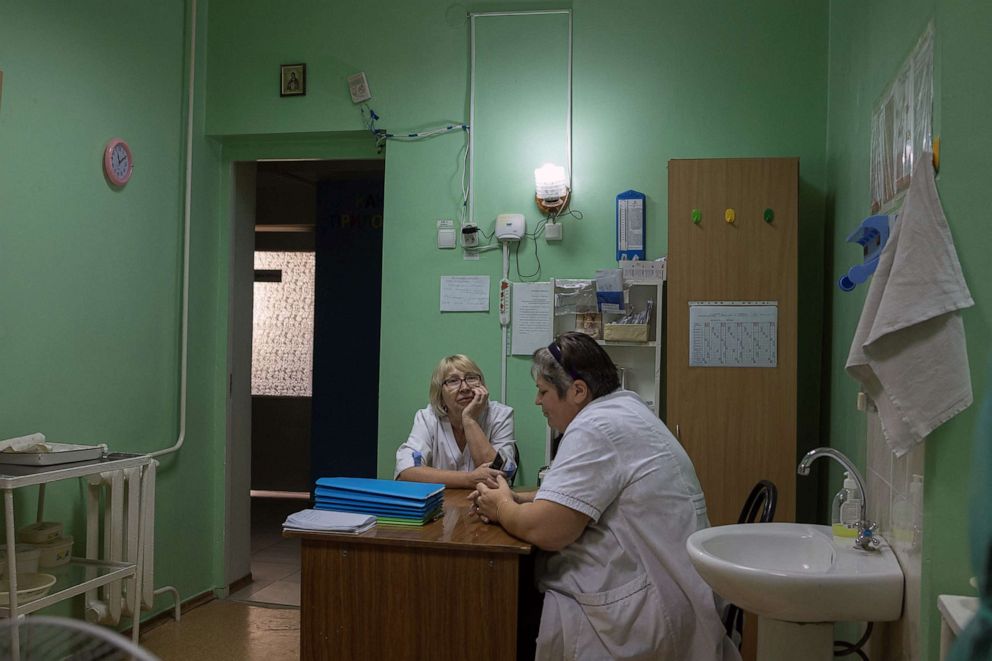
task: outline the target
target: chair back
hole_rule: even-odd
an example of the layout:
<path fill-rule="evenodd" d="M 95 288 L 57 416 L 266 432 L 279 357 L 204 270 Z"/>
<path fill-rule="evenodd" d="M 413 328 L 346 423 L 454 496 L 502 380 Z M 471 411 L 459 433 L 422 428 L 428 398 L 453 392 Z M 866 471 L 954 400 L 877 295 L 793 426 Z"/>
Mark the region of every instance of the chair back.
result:
<path fill-rule="evenodd" d="M 777 487 L 769 480 L 760 480 L 752 489 L 743 506 L 738 519 L 738 524 L 745 524 L 757 522 L 767 523 L 773 520 L 777 503 Z M 739 649 L 743 638 L 743 613 L 739 607 L 730 603 L 723 617 L 723 623 L 727 634 Z"/>
<path fill-rule="evenodd" d="M 738 524 L 753 523 L 760 510 L 759 522 L 763 523 L 772 522 L 777 504 L 777 488 L 773 483 L 767 480 L 760 480 L 753 488 L 745 502 L 738 519 Z"/>

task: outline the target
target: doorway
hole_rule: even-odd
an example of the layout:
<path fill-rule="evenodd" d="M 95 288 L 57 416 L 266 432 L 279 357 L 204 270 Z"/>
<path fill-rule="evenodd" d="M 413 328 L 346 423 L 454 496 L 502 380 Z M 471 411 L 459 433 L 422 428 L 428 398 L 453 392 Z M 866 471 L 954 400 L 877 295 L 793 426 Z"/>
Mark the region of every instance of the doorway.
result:
<path fill-rule="evenodd" d="M 327 475 L 374 476 L 378 389 L 378 356 L 384 168 L 383 160 L 273 160 L 234 164 L 235 222 L 232 261 L 230 462 L 228 584 L 233 586 L 231 598 L 285 606 L 299 605 L 299 541 L 281 538 L 281 524 L 289 513 L 308 507 L 315 478 Z M 364 419 L 360 437 L 373 440 L 361 447 L 343 444 L 355 438 L 344 419 Z M 361 309 L 361 327 L 341 323 Z"/>

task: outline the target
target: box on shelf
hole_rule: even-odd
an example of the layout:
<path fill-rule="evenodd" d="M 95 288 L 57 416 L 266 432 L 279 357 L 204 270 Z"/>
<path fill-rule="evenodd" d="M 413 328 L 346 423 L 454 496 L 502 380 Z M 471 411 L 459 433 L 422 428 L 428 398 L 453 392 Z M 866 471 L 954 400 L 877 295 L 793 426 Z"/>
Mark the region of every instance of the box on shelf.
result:
<path fill-rule="evenodd" d="M 624 280 L 645 281 L 662 281 L 666 279 L 666 271 L 667 257 L 656 261 L 622 260 L 619 262 Z"/>
<path fill-rule="evenodd" d="M 611 341 L 647 342 L 648 338 L 648 324 L 622 324 L 608 323 L 603 325 L 604 333 L 604 340 Z"/>
<path fill-rule="evenodd" d="M 584 312 L 575 314 L 575 330 L 586 334 L 595 339 L 599 339 L 601 336 L 602 315 L 597 312 Z"/>

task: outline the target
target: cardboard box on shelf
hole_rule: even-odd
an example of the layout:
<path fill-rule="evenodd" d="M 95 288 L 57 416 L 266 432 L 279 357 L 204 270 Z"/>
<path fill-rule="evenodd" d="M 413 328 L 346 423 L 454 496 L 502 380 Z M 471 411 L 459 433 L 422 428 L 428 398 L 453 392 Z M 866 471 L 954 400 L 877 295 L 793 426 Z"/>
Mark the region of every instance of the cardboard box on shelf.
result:
<path fill-rule="evenodd" d="M 610 341 L 647 342 L 648 336 L 648 324 L 614 324 L 608 323 L 603 325 L 604 333 L 604 339 Z"/>

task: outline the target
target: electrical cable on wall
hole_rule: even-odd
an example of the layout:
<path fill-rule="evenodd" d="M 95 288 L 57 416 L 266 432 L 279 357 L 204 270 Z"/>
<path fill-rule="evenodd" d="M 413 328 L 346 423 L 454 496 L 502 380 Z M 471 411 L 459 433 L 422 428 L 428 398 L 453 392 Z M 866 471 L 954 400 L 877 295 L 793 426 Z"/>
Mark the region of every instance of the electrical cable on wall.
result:
<path fill-rule="evenodd" d="M 367 103 L 363 103 L 361 109 L 363 125 L 375 137 L 377 152 L 381 154 L 387 140 L 409 141 L 408 142 L 426 139 L 458 131 L 463 131 L 466 137 L 460 175 L 462 199 L 458 214 L 459 224 L 463 224 L 468 209 L 469 197 L 468 165 L 470 158 L 471 141 L 469 137 L 471 127 L 467 124 L 455 122 L 419 131 L 401 131 L 395 132 L 377 127 L 376 122 L 381 118 Z"/>
<path fill-rule="evenodd" d="M 538 224 L 533 233 L 525 234 L 526 237 L 532 239 L 535 247 L 534 252 L 537 267 L 534 272 L 526 275 L 521 273 L 520 268 L 520 245 L 518 242 L 514 247 L 514 254 L 517 276 L 521 281 L 525 281 L 530 278 L 539 278 L 541 273 L 541 263 L 538 251 L 538 239 L 544 234 L 545 228 L 548 223 L 555 223 L 557 219 L 563 216 L 571 216 L 577 220 L 581 220 L 584 216 L 582 212 L 578 210 L 570 210 L 566 212 L 558 212 L 545 216 Z M 484 232 L 482 236 L 486 236 Z"/>
<path fill-rule="evenodd" d="M 386 141 L 391 139 L 411 141 L 428 138 L 456 131 L 469 131 L 469 126 L 464 123 L 450 123 L 436 127 L 419 131 L 393 132 L 375 126 L 380 117 L 367 103 L 363 103 L 361 108 L 363 123 L 376 139 L 377 150 L 381 151 Z"/>

